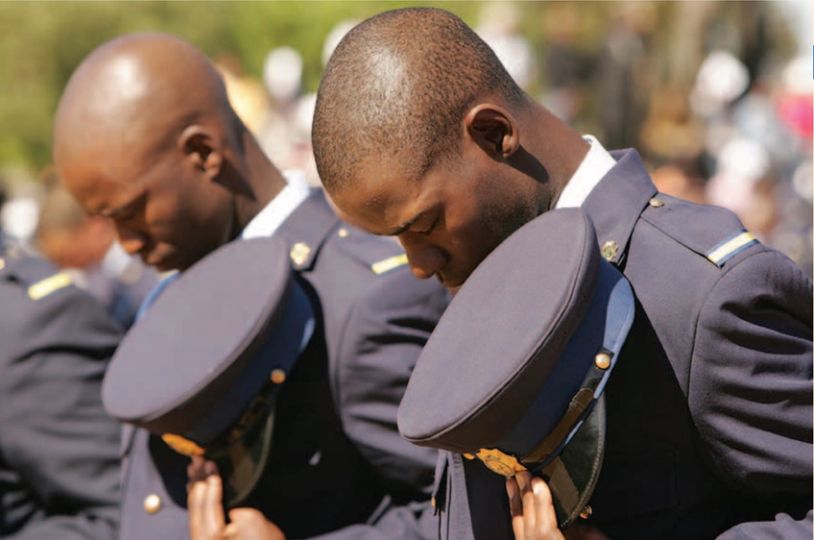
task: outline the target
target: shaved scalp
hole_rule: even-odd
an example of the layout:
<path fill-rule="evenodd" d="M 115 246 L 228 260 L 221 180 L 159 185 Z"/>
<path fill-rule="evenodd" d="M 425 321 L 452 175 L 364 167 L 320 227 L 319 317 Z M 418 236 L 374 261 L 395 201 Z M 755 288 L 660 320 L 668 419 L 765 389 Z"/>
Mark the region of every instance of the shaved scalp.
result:
<path fill-rule="evenodd" d="M 54 131 L 54 155 L 57 166 L 80 156 L 84 158 L 105 155 L 114 159 L 117 153 L 137 149 L 149 152 L 172 146 L 183 129 L 190 124 L 212 119 L 233 128 L 239 123 L 229 104 L 222 78 L 203 54 L 187 43 L 170 35 L 150 33 L 125 35 L 105 43 L 92 52 L 75 71 L 68 83 L 58 106 Z"/>
<path fill-rule="evenodd" d="M 401 172 L 414 177 L 420 176 L 441 157 L 458 150 L 463 132 L 462 121 L 464 115 L 478 98 L 499 95 L 509 104 L 522 105 L 527 97 L 512 79 L 491 49 L 458 17 L 446 11 L 432 8 L 410 8 L 382 13 L 363 22 L 350 31 L 340 43 L 328 63 L 319 89 L 312 132 L 314 152 L 321 180 L 329 191 L 350 184 L 362 164 L 386 156 L 406 168 Z"/>

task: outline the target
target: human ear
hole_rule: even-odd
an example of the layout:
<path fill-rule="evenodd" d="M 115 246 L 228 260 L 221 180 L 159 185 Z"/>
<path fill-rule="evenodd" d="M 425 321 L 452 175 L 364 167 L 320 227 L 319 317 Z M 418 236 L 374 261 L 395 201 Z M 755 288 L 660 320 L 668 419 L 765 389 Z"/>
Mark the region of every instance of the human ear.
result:
<path fill-rule="evenodd" d="M 505 160 L 515 153 L 520 146 L 518 126 L 511 114 L 505 109 L 497 105 L 488 103 L 480 103 L 468 111 L 464 120 L 466 131 L 472 140 L 493 158 L 501 161 Z"/>
<path fill-rule="evenodd" d="M 220 148 L 219 141 L 214 132 L 204 126 L 192 125 L 184 129 L 178 140 L 179 149 L 195 167 L 205 173 L 210 179 L 214 179 L 220 174 L 223 161 L 223 155 Z"/>

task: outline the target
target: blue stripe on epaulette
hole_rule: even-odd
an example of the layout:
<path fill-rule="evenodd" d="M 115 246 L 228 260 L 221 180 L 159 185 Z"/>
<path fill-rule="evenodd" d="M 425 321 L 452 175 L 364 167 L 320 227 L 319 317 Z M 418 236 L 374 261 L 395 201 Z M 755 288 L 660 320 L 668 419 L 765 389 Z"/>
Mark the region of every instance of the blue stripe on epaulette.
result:
<path fill-rule="evenodd" d="M 742 229 L 717 245 L 705 255 L 713 263 L 720 267 L 733 257 L 758 242 L 752 233 Z"/>

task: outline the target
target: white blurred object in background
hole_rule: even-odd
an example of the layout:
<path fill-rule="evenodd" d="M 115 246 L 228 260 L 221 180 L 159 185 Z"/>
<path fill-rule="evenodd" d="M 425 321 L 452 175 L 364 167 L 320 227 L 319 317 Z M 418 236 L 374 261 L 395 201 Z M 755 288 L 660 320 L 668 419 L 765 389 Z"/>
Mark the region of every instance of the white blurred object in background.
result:
<path fill-rule="evenodd" d="M 0 229 L 9 236 L 17 240 L 28 243 L 32 238 L 37 226 L 39 213 L 39 203 L 35 197 L 27 196 L 19 196 L 11 199 L 7 201 L 0 211 Z"/>
<path fill-rule="evenodd" d="M 533 80 L 534 74 L 534 57 L 531 45 L 519 32 L 520 11 L 517 5 L 507 2 L 491 2 L 484 4 L 479 17 L 479 24 L 476 31 L 480 36 L 493 50 L 510 75 L 521 88 L 528 89 Z"/>
<path fill-rule="evenodd" d="M 264 83 L 267 90 L 276 103 L 281 104 L 292 102 L 298 95 L 300 91 L 303 68 L 303 61 L 301 55 L 293 48 L 285 46 L 271 50 L 264 61 L 263 76 Z"/>
<path fill-rule="evenodd" d="M 691 94 L 691 103 L 694 110 L 702 116 L 710 116 L 716 114 L 725 106 L 744 93 L 749 84 L 749 76 L 747 68 L 742 62 L 729 52 L 718 50 L 710 53 L 702 63 L 697 75 L 694 87 Z"/>

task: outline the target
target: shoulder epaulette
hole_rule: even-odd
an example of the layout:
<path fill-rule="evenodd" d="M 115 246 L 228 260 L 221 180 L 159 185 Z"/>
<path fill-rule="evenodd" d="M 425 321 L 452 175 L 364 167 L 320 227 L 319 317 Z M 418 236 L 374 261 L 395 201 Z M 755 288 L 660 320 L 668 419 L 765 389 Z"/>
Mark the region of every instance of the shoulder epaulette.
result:
<path fill-rule="evenodd" d="M 712 206 L 696 204 L 659 193 L 649 203 L 642 214 L 643 219 L 683 246 L 703 257 L 716 266 L 720 268 L 735 256 L 750 247 L 759 243 L 752 233 L 748 232 L 735 214 L 727 209 Z"/>
<path fill-rule="evenodd" d="M 69 273 L 62 271 L 41 280 L 29 286 L 27 290 L 28 297 L 35 301 L 39 300 L 59 290 L 72 284 L 73 280 Z"/>
<path fill-rule="evenodd" d="M 398 255 L 392 256 L 380 261 L 376 262 L 371 265 L 371 269 L 375 274 L 379 275 L 404 265 L 408 263 L 407 254 L 403 253 Z"/>
<path fill-rule="evenodd" d="M 337 247 L 354 260 L 368 268 L 376 275 L 382 275 L 407 264 L 407 257 L 400 245 L 393 239 L 374 236 L 345 225 L 340 227 L 335 233 Z"/>
<path fill-rule="evenodd" d="M 706 254 L 706 257 L 713 263 L 720 267 L 727 261 L 745 249 L 758 242 L 753 234 L 744 230 L 740 230 L 721 243 Z"/>

